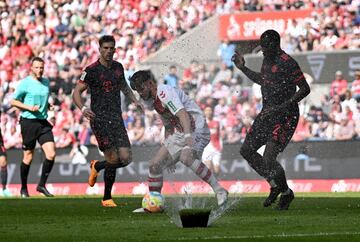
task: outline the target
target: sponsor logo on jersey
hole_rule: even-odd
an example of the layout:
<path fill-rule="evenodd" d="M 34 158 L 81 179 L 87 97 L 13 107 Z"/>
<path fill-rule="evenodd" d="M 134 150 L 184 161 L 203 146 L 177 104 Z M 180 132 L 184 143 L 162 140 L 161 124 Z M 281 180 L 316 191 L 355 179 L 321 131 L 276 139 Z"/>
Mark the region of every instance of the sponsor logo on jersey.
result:
<path fill-rule="evenodd" d="M 174 102 L 170 101 L 166 104 L 169 105 L 167 106 L 171 108 L 174 113 L 177 109 L 173 103 Z"/>

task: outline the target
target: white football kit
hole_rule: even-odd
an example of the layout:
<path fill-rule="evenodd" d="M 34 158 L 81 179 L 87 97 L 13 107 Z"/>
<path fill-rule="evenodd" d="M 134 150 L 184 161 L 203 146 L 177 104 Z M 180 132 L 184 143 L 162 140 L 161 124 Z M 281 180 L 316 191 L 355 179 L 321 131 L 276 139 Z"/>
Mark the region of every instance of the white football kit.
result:
<path fill-rule="evenodd" d="M 175 161 L 179 159 L 181 150 L 186 146 L 183 130 L 179 118 L 175 115 L 179 110 L 184 109 L 188 113 L 191 120 L 191 134 L 194 141 L 194 146 L 190 147 L 197 152 L 197 158 L 201 158 L 202 153 L 204 149 L 210 141 L 210 131 L 207 125 L 205 117 L 202 111 L 198 105 L 184 93 L 181 89 L 172 87 L 168 85 L 160 84 L 157 89 L 157 95 L 153 103 L 153 107 L 160 115 L 165 126 L 169 126 L 174 127 L 175 132 L 167 137 L 164 142 L 164 144 L 170 154 Z"/>

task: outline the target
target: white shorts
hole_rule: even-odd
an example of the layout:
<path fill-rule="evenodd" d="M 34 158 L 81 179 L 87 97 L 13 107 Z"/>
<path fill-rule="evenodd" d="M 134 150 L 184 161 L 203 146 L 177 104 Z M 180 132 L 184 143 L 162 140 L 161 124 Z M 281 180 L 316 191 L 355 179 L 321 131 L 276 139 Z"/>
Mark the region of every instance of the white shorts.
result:
<path fill-rule="evenodd" d="M 217 149 L 210 143 L 205 147 L 205 148 L 203 152 L 202 159 L 203 162 L 207 161 L 211 161 L 214 166 L 218 166 L 220 165 L 221 157 L 221 152 Z"/>
<path fill-rule="evenodd" d="M 175 133 L 167 137 L 164 142 L 164 145 L 170 154 L 173 160 L 176 161 L 178 160 L 182 149 L 186 146 L 185 140 L 184 133 L 180 133 L 176 132 Z M 201 157 L 205 147 L 209 144 L 210 140 L 210 132 L 208 128 L 204 128 L 202 129 L 196 130 L 192 133 L 192 137 L 194 141 L 194 143 L 193 147 L 191 147 L 195 152 L 196 150 L 197 158 L 200 159 Z"/>

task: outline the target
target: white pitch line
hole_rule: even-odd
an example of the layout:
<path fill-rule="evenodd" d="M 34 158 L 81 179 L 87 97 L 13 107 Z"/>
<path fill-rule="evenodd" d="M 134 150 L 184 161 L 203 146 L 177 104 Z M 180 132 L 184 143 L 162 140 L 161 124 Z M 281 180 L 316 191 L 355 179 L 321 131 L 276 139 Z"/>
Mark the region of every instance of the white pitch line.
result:
<path fill-rule="evenodd" d="M 318 233 L 314 233 L 294 234 L 285 234 L 263 235 L 259 235 L 229 236 L 217 236 L 196 238 L 192 237 L 187 238 L 183 237 L 177 238 L 172 238 L 171 240 L 181 241 L 186 240 L 190 240 L 194 241 L 201 240 L 209 240 L 236 239 L 246 239 L 267 238 L 280 238 L 301 237 L 324 237 L 340 235 L 360 235 L 360 232 L 322 232 Z M 165 241 L 169 239 L 167 239 L 157 239 L 160 241 Z"/>

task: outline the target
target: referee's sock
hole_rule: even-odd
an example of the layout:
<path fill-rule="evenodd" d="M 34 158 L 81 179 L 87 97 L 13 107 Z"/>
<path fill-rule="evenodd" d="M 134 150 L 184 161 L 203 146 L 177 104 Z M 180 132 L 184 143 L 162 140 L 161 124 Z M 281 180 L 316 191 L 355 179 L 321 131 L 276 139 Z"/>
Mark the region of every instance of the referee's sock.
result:
<path fill-rule="evenodd" d="M 23 162 L 21 164 L 20 171 L 21 181 L 22 187 L 21 185 L 21 190 L 27 190 L 27 182 L 30 166 L 31 165 L 28 165 Z"/>
<path fill-rule="evenodd" d="M 116 173 L 116 168 L 111 167 L 107 166 L 105 167 L 104 176 L 104 181 L 105 185 L 104 192 L 103 200 L 107 200 L 112 198 L 111 193 L 112 188 L 115 181 Z"/>
<path fill-rule="evenodd" d="M 39 184 L 38 185 L 42 187 L 44 187 L 54 164 L 54 160 L 51 160 L 45 159 L 43 163 L 42 170 L 42 172 Z"/>

